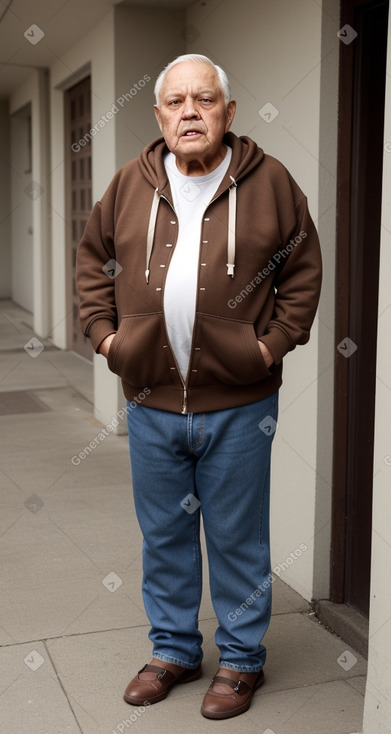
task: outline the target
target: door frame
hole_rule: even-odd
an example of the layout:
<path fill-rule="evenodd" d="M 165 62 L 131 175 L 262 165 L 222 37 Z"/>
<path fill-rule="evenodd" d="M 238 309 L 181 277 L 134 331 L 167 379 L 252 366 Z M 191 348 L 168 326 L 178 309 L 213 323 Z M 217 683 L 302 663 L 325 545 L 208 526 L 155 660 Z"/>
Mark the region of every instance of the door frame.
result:
<path fill-rule="evenodd" d="M 346 243 L 351 241 L 352 220 L 351 214 L 353 122 L 355 46 L 354 42 L 341 48 L 339 72 L 339 113 L 338 136 L 337 189 L 335 313 L 335 346 L 339 345 L 349 334 L 352 321 L 350 311 L 352 292 L 352 269 L 353 261 Z M 330 600 L 340 604 L 345 602 L 347 541 L 346 540 L 346 521 L 348 513 L 349 437 L 350 418 L 349 373 L 350 366 L 349 360 L 337 352 L 334 374 L 334 419 L 333 454 L 332 530 L 330 574 Z M 368 0 L 341 0 L 340 29 L 347 23 L 355 28 L 355 14 L 357 9 L 369 4 Z"/>

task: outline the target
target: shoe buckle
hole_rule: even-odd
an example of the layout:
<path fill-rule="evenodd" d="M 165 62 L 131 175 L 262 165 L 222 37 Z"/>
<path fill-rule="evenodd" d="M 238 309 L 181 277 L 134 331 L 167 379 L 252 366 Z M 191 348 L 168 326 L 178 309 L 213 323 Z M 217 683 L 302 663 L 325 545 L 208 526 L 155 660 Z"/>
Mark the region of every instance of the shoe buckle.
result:
<path fill-rule="evenodd" d="M 167 671 L 166 669 L 162 669 L 162 671 L 161 672 L 157 674 L 157 679 L 162 679 L 165 675 Z"/>
<path fill-rule="evenodd" d="M 234 689 L 235 692 L 238 692 L 242 683 L 242 681 L 240 680 L 238 680 L 237 684 Z"/>

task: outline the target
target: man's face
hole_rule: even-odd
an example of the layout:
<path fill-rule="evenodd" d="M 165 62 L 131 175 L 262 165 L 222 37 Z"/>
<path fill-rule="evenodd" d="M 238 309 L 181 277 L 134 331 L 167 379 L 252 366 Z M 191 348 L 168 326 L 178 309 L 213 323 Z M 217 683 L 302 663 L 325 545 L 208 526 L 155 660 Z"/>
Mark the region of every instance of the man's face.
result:
<path fill-rule="evenodd" d="M 235 111 L 235 102 L 231 101 L 226 106 L 216 70 L 207 64 L 191 62 L 182 62 L 175 65 L 166 75 L 161 90 L 159 105 L 154 107 L 157 120 L 169 150 L 176 155 L 179 169 L 190 174 L 193 169 L 197 174 L 197 163 L 206 172 L 216 167 L 223 158 L 225 149 L 222 142 L 224 134 L 229 130 Z"/>

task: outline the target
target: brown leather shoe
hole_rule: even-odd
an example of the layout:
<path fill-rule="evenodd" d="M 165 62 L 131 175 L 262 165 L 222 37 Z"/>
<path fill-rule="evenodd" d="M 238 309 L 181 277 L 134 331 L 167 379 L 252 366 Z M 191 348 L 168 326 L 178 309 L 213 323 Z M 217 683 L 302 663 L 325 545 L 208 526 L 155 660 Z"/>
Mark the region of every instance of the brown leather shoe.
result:
<path fill-rule="evenodd" d="M 131 681 L 126 688 L 124 695 L 124 700 L 128 703 L 134 705 L 152 704 L 163 700 L 167 695 L 170 689 L 177 683 L 186 683 L 194 681 L 200 678 L 202 673 L 200 664 L 196 669 L 189 669 L 178 666 L 178 675 L 162 667 L 146 664 Z"/>
<path fill-rule="evenodd" d="M 204 717 L 212 719 L 224 719 L 233 717 L 243 713 L 249 709 L 254 692 L 263 684 L 265 680 L 263 670 L 252 675 L 246 674 L 248 682 L 244 682 L 241 678 L 242 673 L 238 672 L 237 680 L 219 675 L 219 671 L 214 677 L 203 701 L 201 712 Z M 215 686 L 221 685 L 228 686 L 233 690 L 231 692 L 223 693 L 215 690 Z"/>

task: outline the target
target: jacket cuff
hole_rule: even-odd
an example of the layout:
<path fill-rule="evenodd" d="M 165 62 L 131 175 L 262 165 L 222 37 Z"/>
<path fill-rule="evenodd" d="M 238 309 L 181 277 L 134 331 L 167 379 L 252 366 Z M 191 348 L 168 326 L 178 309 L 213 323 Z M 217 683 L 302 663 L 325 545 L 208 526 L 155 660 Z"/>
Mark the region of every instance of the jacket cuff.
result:
<path fill-rule="evenodd" d="M 268 333 L 258 337 L 256 337 L 266 345 L 270 352 L 276 365 L 280 364 L 284 356 L 296 346 L 292 344 L 290 339 L 278 328 L 274 328 Z"/>
<path fill-rule="evenodd" d="M 95 352 L 99 354 L 99 348 L 104 339 L 111 334 L 116 333 L 117 330 L 114 323 L 109 319 L 101 317 L 97 319 L 92 322 L 88 331 L 88 335 L 90 338 L 92 346 Z"/>

